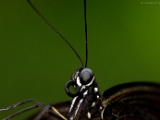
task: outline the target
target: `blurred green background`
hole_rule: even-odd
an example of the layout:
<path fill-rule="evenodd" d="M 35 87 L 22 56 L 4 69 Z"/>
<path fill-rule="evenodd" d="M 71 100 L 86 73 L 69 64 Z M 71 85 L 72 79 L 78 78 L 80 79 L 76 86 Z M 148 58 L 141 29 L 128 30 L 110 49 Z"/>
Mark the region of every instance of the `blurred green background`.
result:
<path fill-rule="evenodd" d="M 0 108 L 31 98 L 33 98 L 44 104 L 55 103 L 72 99 L 66 95 L 64 90 L 65 84 L 69 79 L 74 70 L 82 66 L 73 52 L 55 32 L 51 30 L 31 8 L 25 0 L 0 0 Z M 144 0 L 125 0 L 121 1 L 115 0 L 87 0 L 87 13 L 88 33 L 89 55 L 88 67 L 94 71 L 97 81 L 102 92 L 111 87 L 121 83 L 136 81 L 145 81 L 160 82 L 160 19 L 160 2 L 152 0 L 148 2 Z M 83 0 L 33 0 L 34 4 L 37 8 L 54 27 L 62 33 L 79 53 L 83 60 L 85 60 L 85 41 L 84 30 L 83 7 Z M 12 111 L 0 113 L 0 119 L 1 119 L 15 111 L 13 109 Z M 30 115 L 33 111 L 29 112 L 14 119 L 25 119 L 21 117 Z"/>

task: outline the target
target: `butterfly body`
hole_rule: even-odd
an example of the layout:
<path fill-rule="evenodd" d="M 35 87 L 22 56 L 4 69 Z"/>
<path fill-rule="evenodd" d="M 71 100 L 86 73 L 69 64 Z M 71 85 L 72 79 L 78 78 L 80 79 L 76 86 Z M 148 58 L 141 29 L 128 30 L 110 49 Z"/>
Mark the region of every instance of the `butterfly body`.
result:
<path fill-rule="evenodd" d="M 159 115 L 160 107 L 160 85 L 155 83 L 143 82 L 130 82 L 132 83 L 127 83 L 115 86 L 107 90 L 101 95 L 98 102 L 97 100 L 94 107 L 90 104 L 93 103 L 93 98 L 91 98 L 91 102 L 87 97 L 86 99 L 84 104 L 83 104 L 79 118 L 75 118 L 75 120 L 158 120 L 160 119 L 160 113 Z M 71 104 L 71 102 L 63 102 L 65 103 L 61 103 L 53 105 L 54 106 L 65 116 L 67 117 L 68 112 Z M 46 113 L 42 118 L 41 120 L 45 119 L 48 120 L 52 120 L 48 115 L 46 118 Z M 91 114 L 91 118 L 88 118 L 88 112 L 92 113 Z M 100 110 L 100 107 L 102 107 L 102 110 Z M 103 115 L 103 119 L 102 118 Z"/>

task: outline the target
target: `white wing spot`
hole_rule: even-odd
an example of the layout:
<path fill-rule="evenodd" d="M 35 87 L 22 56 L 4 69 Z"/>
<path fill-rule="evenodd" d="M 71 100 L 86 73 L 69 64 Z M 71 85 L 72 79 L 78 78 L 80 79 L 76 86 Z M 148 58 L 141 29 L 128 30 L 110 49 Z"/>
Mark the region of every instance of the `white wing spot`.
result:
<path fill-rule="evenodd" d="M 94 107 L 96 103 L 94 101 L 91 106 L 92 107 Z"/>
<path fill-rule="evenodd" d="M 91 115 L 89 111 L 87 114 L 88 119 L 91 119 Z"/>

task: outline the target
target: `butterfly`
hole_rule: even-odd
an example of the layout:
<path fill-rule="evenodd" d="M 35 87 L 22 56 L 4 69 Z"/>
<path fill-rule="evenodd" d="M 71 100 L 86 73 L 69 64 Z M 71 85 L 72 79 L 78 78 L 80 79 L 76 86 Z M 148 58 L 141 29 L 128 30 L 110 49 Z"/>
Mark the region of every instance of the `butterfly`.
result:
<path fill-rule="evenodd" d="M 119 85 L 111 88 L 107 90 L 102 94 L 100 93 L 99 88 L 92 70 L 87 67 L 87 55 L 86 58 L 86 62 L 85 66 L 77 53 L 70 44 L 66 41 L 69 46 L 70 46 L 82 63 L 82 67 L 76 70 L 73 74 L 71 80 L 67 82 L 66 87 L 66 91 L 67 95 L 71 97 L 72 101 L 51 105 L 46 106 L 42 104 L 35 100 L 28 100 L 21 102 L 0 110 L 1 112 L 13 108 L 17 107 L 28 102 L 33 102 L 35 105 L 25 109 L 13 115 L 7 117 L 6 119 L 9 119 L 17 115 L 34 108 L 39 107 L 43 110 L 36 115 L 28 118 L 29 119 L 36 119 L 34 120 L 43 119 L 47 119 L 74 120 L 90 120 L 88 119 L 97 120 L 132 120 L 137 119 L 144 120 L 148 119 L 153 120 L 157 120 L 160 118 L 159 113 L 160 104 L 159 103 L 160 97 L 159 99 L 160 94 L 159 91 L 160 85 L 155 83 L 140 82 L 128 83 Z M 75 94 L 70 91 L 70 87 L 74 87 L 76 90 Z M 28 1 L 33 8 L 32 4 Z M 87 32 L 87 27 L 86 30 Z M 87 38 L 87 33 L 86 36 Z M 64 40 L 65 42 L 65 37 Z M 86 50 L 87 52 L 87 47 Z"/>

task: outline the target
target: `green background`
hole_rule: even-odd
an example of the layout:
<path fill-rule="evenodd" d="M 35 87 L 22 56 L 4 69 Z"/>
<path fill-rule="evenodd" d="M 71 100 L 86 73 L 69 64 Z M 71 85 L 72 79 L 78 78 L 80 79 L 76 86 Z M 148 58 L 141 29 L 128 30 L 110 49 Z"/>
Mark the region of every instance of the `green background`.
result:
<path fill-rule="evenodd" d="M 65 94 L 64 88 L 66 83 L 75 69 L 81 67 L 81 65 L 74 53 L 55 32 L 51 30 L 31 8 L 25 0 L 0 0 L 0 108 L 31 98 L 33 98 L 44 104 L 55 103 L 72 99 Z M 88 33 L 89 54 L 88 67 L 94 71 L 97 81 L 102 92 L 111 87 L 121 83 L 136 81 L 145 81 L 160 82 L 160 2 L 152 0 L 148 3 L 144 0 L 125 0 L 121 1 L 117 0 L 87 0 L 87 11 Z M 85 41 L 84 30 L 83 7 L 83 0 L 33 0 L 34 4 L 37 8 L 57 30 L 59 30 L 78 52 L 84 61 L 85 59 Z M 15 111 L 13 109 L 12 111 L 0 113 L 0 119 L 1 119 Z M 27 116 L 34 111 L 29 112 L 14 119 L 22 119 L 21 117 Z"/>

